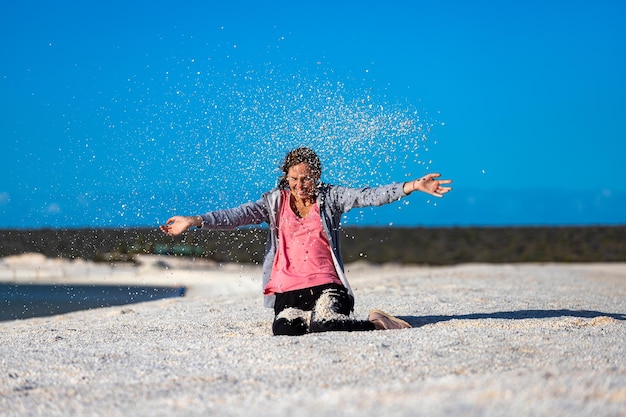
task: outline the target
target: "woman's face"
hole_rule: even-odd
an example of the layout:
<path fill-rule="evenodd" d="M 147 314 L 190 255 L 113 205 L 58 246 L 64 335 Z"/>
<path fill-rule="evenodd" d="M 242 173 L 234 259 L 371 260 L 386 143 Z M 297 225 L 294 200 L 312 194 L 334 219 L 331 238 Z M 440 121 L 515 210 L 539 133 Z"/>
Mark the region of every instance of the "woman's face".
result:
<path fill-rule="evenodd" d="M 299 200 L 310 200 L 314 198 L 316 185 L 319 179 L 313 172 L 308 164 L 304 162 L 290 167 L 287 173 L 287 179 L 292 195 Z"/>

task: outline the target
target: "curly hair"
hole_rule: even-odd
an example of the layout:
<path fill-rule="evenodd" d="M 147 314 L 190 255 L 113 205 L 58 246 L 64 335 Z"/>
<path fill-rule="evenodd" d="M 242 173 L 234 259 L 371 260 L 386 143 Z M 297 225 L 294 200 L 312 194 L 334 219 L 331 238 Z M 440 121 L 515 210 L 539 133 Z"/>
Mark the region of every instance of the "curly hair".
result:
<path fill-rule="evenodd" d="M 287 188 L 288 184 L 287 175 L 290 168 L 301 163 L 307 163 L 313 173 L 317 178 L 321 177 L 322 171 L 321 161 L 315 152 L 311 149 L 307 147 L 300 147 L 289 152 L 286 157 L 282 166 L 283 175 L 279 179 L 279 188 Z"/>

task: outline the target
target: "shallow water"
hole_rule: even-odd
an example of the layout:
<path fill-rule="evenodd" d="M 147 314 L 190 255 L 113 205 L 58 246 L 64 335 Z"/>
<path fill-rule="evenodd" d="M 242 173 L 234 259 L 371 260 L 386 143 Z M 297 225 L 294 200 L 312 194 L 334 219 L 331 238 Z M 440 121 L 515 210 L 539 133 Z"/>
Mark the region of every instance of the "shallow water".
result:
<path fill-rule="evenodd" d="M 27 284 L 29 285 L 0 284 L 0 321 L 5 321 L 47 316 L 89 309 L 129 304 L 174 297 L 185 296 L 186 287 L 165 287 L 98 285 L 71 285 L 67 284 L 59 285 Z"/>

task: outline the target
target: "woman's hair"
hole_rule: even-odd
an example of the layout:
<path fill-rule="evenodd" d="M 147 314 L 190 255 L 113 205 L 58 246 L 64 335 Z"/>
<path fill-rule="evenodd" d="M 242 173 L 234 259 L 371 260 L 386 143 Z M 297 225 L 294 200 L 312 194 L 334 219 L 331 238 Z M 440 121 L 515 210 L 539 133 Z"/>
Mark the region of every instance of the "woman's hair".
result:
<path fill-rule="evenodd" d="M 283 175 L 279 178 L 279 188 L 287 188 L 288 184 L 287 175 L 290 168 L 301 163 L 307 163 L 313 173 L 317 178 L 321 178 L 322 169 L 320 160 L 316 153 L 311 149 L 307 147 L 300 147 L 289 152 L 284 161 L 282 168 Z"/>

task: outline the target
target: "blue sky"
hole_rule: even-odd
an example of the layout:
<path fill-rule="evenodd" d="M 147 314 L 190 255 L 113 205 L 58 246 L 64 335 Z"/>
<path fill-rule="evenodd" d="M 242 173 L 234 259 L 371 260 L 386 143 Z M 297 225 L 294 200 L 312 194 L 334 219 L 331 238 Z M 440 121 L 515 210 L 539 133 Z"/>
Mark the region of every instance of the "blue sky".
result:
<path fill-rule="evenodd" d="M 404 180 L 435 171 L 454 181 L 455 190 L 440 201 L 417 195 L 389 207 L 351 213 L 346 224 L 427 226 L 626 224 L 626 178 L 623 160 L 626 148 L 626 28 L 623 24 L 626 6 L 617 1 L 577 2 L 528 1 L 523 3 L 443 1 L 335 2 L 185 2 L 181 6 L 163 2 L 25 2 L 4 4 L 0 16 L 0 134 L 5 152 L 0 169 L 0 227 L 156 226 L 175 213 L 188 214 L 235 205 L 256 198 L 275 182 L 279 160 L 293 145 L 313 145 L 323 158 L 326 181 L 361 186 Z"/>

